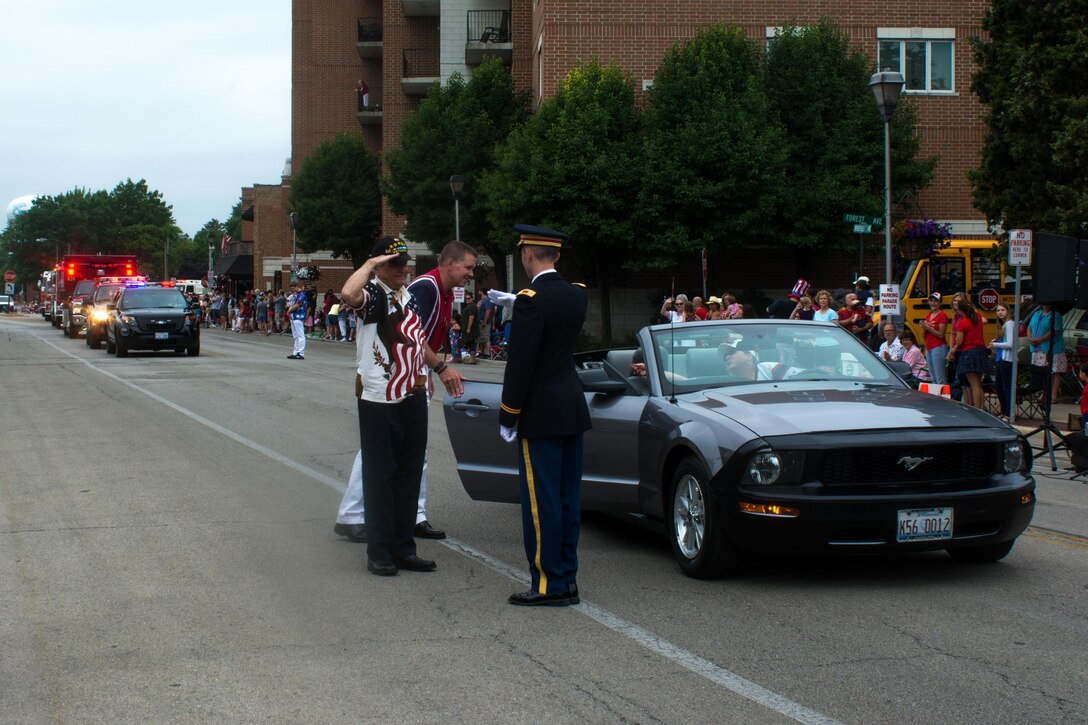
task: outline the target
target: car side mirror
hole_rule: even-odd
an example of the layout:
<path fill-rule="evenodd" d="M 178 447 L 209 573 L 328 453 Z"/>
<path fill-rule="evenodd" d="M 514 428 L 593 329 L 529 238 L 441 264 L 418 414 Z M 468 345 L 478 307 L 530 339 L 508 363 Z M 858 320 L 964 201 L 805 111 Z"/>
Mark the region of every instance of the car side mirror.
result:
<path fill-rule="evenodd" d="M 900 360 L 894 360 L 890 361 L 884 361 L 894 374 L 904 381 L 908 381 L 912 379 L 913 375 L 911 368 L 909 364 Z"/>

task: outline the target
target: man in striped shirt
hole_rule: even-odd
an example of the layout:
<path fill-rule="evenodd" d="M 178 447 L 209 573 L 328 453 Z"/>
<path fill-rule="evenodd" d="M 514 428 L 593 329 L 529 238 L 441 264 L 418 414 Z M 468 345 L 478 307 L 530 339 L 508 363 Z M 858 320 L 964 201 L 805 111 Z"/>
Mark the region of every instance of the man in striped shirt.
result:
<path fill-rule="evenodd" d="M 432 351 L 437 353 L 447 341 L 452 313 L 453 287 L 462 287 L 472 279 L 478 255 L 470 245 L 454 240 L 445 245 L 438 258 L 438 267 L 416 278 L 407 288 L 415 300 L 422 326 L 423 337 Z M 337 534 L 357 543 L 367 543 L 362 456 L 360 451 L 355 458 L 346 490 L 339 509 L 334 529 Z M 430 525 L 425 509 L 426 497 L 426 459 L 421 474 L 414 535 L 421 538 L 440 539 L 445 538 L 445 532 Z M 357 344 L 357 374 L 362 375 L 364 349 L 361 344 Z"/>

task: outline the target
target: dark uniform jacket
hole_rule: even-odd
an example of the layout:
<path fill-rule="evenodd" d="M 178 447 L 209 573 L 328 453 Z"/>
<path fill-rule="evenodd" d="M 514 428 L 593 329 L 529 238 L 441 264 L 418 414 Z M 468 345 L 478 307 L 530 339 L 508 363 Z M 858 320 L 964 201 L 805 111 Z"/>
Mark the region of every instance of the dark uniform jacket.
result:
<path fill-rule="evenodd" d="M 517 428 L 519 436 L 526 439 L 565 436 L 584 432 L 591 427 L 588 409 L 573 360 L 578 335 L 586 319 L 587 297 L 584 287 L 571 285 L 555 271 L 538 276 L 529 288 L 518 293 L 514 304 L 500 415 L 500 425 Z"/>

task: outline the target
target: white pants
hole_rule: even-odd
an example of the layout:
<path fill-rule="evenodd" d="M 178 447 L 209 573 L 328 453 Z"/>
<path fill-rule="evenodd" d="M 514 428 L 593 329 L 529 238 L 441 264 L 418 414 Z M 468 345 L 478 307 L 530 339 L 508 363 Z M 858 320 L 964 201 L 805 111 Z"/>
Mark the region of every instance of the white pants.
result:
<path fill-rule="evenodd" d="M 291 327 L 294 343 L 293 350 L 293 354 L 298 355 L 304 355 L 306 345 L 306 341 L 304 324 L 304 320 L 291 319 Z"/>
<path fill-rule="evenodd" d="M 349 477 L 348 485 L 341 502 L 336 522 L 343 524 L 365 524 L 365 513 L 363 488 L 361 451 L 357 451 Z M 427 469 L 427 463 L 425 458 L 420 484 L 416 523 L 427 520 L 425 509 Z"/>

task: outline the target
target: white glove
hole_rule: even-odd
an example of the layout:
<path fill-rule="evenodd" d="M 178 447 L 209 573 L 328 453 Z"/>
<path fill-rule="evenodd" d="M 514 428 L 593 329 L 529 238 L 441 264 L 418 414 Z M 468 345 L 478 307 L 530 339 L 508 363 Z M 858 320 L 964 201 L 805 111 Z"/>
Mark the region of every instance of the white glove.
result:
<path fill-rule="evenodd" d="M 504 441 L 510 443 L 515 441 L 517 434 L 516 429 L 512 427 L 500 426 L 500 435 Z"/>
<path fill-rule="evenodd" d="M 492 289 L 488 293 L 488 298 L 494 303 L 507 309 L 512 308 L 516 298 L 515 294 Z"/>

